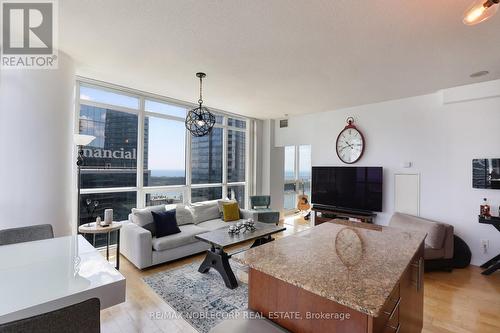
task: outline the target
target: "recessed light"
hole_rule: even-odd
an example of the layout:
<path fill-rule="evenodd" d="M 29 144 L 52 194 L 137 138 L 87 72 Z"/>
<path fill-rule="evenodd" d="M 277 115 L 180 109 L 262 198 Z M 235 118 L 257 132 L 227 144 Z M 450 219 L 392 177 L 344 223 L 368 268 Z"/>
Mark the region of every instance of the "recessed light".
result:
<path fill-rule="evenodd" d="M 472 78 L 476 78 L 484 76 L 489 74 L 489 71 L 481 71 L 473 73 L 469 76 Z"/>

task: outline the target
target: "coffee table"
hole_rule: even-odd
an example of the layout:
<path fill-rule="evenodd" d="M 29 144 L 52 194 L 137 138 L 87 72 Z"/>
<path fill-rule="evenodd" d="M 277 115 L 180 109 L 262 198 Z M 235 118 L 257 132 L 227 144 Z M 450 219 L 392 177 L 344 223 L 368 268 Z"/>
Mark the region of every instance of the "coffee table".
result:
<path fill-rule="evenodd" d="M 255 240 L 251 248 L 273 241 L 272 235 L 287 229 L 285 227 L 277 226 L 259 222 L 255 222 L 255 226 L 256 230 L 243 232 L 241 230 L 239 234 L 232 234 L 228 233 L 228 227 L 205 233 L 194 236 L 200 240 L 210 244 L 211 248 L 207 252 L 206 257 L 198 269 L 199 273 L 207 273 L 212 268 L 219 272 L 228 288 L 233 289 L 237 287 L 238 283 L 229 263 L 229 258 L 233 255 L 243 251 L 239 251 L 229 254 L 224 251 L 224 248 L 242 243 L 248 241 Z"/>

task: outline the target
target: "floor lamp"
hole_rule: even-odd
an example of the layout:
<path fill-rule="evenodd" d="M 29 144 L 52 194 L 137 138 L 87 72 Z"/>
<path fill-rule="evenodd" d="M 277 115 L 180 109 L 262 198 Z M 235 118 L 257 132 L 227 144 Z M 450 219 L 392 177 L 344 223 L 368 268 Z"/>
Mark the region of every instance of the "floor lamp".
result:
<path fill-rule="evenodd" d="M 96 137 L 90 135 L 74 134 L 74 144 L 78 147 L 77 166 L 78 173 L 77 180 L 78 193 L 77 200 L 78 201 L 77 208 L 77 234 L 78 232 L 78 228 L 80 220 L 80 205 L 81 175 L 81 168 L 84 163 L 84 154 L 83 147 L 91 143 Z"/>

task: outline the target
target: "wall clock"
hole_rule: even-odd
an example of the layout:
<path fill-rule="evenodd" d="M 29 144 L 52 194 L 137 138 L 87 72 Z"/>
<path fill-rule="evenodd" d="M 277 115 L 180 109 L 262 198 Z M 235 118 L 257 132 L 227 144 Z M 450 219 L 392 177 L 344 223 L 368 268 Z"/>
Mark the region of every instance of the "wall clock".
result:
<path fill-rule="evenodd" d="M 341 161 L 347 164 L 352 164 L 358 161 L 362 156 L 364 152 L 365 144 L 364 138 L 361 132 L 358 130 L 354 124 L 354 118 L 350 117 L 347 120 L 348 125 L 341 131 L 337 138 L 336 145 L 336 150 L 337 154 Z"/>

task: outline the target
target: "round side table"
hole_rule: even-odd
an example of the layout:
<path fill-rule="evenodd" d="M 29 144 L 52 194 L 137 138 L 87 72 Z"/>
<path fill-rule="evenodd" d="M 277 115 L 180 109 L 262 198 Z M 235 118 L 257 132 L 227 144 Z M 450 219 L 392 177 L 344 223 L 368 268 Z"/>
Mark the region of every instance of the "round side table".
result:
<path fill-rule="evenodd" d="M 120 257 L 120 229 L 122 226 L 122 224 L 118 222 L 114 222 L 107 226 L 100 226 L 93 222 L 94 223 L 83 224 L 78 227 L 78 232 L 84 235 L 89 234 L 95 235 L 98 234 L 106 234 L 106 257 L 109 262 L 109 248 L 110 236 L 111 232 L 116 231 L 117 233 L 117 239 L 116 262 L 116 269 L 119 269 Z M 94 242 L 93 246 L 95 246 L 95 237 Z"/>

